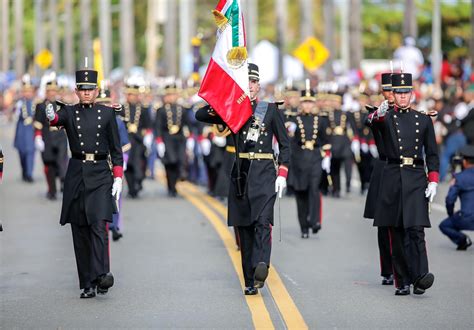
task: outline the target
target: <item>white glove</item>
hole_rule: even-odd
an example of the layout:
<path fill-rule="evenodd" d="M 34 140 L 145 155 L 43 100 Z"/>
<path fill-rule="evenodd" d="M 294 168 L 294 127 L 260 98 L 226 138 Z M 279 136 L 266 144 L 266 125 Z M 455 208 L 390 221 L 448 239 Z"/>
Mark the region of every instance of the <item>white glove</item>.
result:
<path fill-rule="evenodd" d="M 369 148 L 368 144 L 364 142 L 365 143 L 362 143 L 360 147 L 361 147 L 361 151 L 364 153 L 368 153 L 369 152 Z"/>
<path fill-rule="evenodd" d="M 284 126 L 287 126 L 287 130 L 290 135 L 294 135 L 295 132 L 297 127 L 297 124 L 293 122 L 288 122 L 284 124 L 286 125 Z"/>
<path fill-rule="evenodd" d="M 36 136 L 34 141 L 35 145 L 35 149 L 41 152 L 43 152 L 45 148 L 45 145 L 43 140 L 41 136 Z"/>
<path fill-rule="evenodd" d="M 157 151 L 160 158 L 163 158 L 165 154 L 166 150 L 165 144 L 163 142 L 159 142 L 161 143 L 158 143 L 156 149 L 157 147 Z"/>
<path fill-rule="evenodd" d="M 117 199 L 115 200 L 119 200 L 122 190 L 122 178 L 118 177 L 117 176 L 114 180 L 112 187 L 112 196 L 113 196 Z"/>
<path fill-rule="evenodd" d="M 389 107 L 388 102 L 388 100 L 386 100 L 382 102 L 377 110 L 377 113 L 378 117 L 384 117 Z"/>
<path fill-rule="evenodd" d="M 437 192 L 437 188 L 438 184 L 435 182 L 429 182 L 427 187 L 425 191 L 425 197 L 428 198 L 430 203 L 432 203 Z"/>
<path fill-rule="evenodd" d="M 322 160 L 322 161 L 321 165 L 323 170 L 328 174 L 330 174 L 331 162 L 331 157 L 329 156 L 325 156 Z"/>
<path fill-rule="evenodd" d="M 361 144 L 360 146 L 360 141 L 356 139 L 354 139 L 351 144 L 351 149 L 356 159 L 360 158 L 360 150 Z"/>
<path fill-rule="evenodd" d="M 195 141 L 194 138 L 190 137 L 188 139 L 187 137 L 186 144 L 186 148 L 188 151 L 189 152 L 193 152 L 194 150 L 195 145 Z"/>
<path fill-rule="evenodd" d="M 208 156 L 210 154 L 211 148 L 211 143 L 209 139 L 203 139 L 200 143 L 201 152 L 203 156 Z"/>
<path fill-rule="evenodd" d="M 379 155 L 377 147 L 375 144 L 371 144 L 370 146 L 369 144 L 369 151 L 373 158 L 379 158 Z"/>
<path fill-rule="evenodd" d="M 287 187 L 286 178 L 282 176 L 278 176 L 275 182 L 275 192 L 278 193 L 278 197 L 281 198 L 282 198 L 284 189 Z"/>
<path fill-rule="evenodd" d="M 214 136 L 212 140 L 212 141 L 216 146 L 221 147 L 227 146 L 226 145 L 226 138 L 224 137 Z"/>
<path fill-rule="evenodd" d="M 56 113 L 55 113 L 53 105 L 51 103 L 47 105 L 46 110 L 46 116 L 49 121 L 53 121 L 55 118 Z"/>
<path fill-rule="evenodd" d="M 150 132 L 143 137 L 143 143 L 147 150 L 151 150 L 152 145 L 153 141 L 153 136 Z"/>

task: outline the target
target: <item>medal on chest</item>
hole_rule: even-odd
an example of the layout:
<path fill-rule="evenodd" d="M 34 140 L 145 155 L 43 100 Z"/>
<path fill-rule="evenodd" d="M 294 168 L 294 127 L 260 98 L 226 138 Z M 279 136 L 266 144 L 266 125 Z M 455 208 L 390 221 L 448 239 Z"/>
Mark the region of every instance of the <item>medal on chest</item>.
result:
<path fill-rule="evenodd" d="M 249 141 L 257 142 L 260 134 L 260 127 L 259 120 L 256 118 L 254 118 L 249 128 L 246 140 Z"/>

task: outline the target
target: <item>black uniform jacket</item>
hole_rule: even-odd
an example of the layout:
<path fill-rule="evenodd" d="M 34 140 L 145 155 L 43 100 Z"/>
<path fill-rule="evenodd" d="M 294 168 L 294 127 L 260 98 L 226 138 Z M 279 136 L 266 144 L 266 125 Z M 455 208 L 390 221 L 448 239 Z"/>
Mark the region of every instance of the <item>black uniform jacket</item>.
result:
<path fill-rule="evenodd" d="M 67 151 L 67 139 L 66 134 L 64 130 L 57 127 L 50 126 L 49 122 L 46 116 L 46 107 L 50 102 L 46 100 L 45 101 L 36 105 L 34 126 L 37 130 L 41 131 L 42 138 L 44 142 L 45 146 L 44 150 L 42 153 L 42 158 L 44 162 L 49 162 L 58 161 L 58 157 L 65 158 Z M 55 106 L 55 102 L 52 102 L 53 106 Z M 64 159 L 60 159 L 61 162 Z"/>
<path fill-rule="evenodd" d="M 162 140 L 165 145 L 165 154 L 162 160 L 163 164 L 167 165 L 172 164 L 183 164 L 185 160 L 186 150 L 186 138 L 183 129 L 185 126 L 189 129 L 187 116 L 189 109 L 177 104 L 166 104 L 158 110 L 155 122 L 155 134 L 158 140 Z M 175 127 L 176 131 L 170 132 L 173 128 Z"/>
<path fill-rule="evenodd" d="M 288 183 L 295 191 L 304 191 L 309 189 L 310 182 L 314 182 L 313 186 L 318 186 L 322 173 L 321 163 L 322 159 L 322 149 L 329 150 L 330 148 L 329 140 L 330 138 L 327 134 L 327 129 L 329 126 L 328 120 L 326 116 L 322 116 L 310 114 L 302 114 L 295 117 L 294 121 L 297 126 L 294 136 L 291 140 L 291 158 Z M 314 140 L 315 142 L 313 149 L 308 149 L 303 142 L 309 141 L 310 143 Z M 298 117 L 303 125 L 305 133 L 303 138 L 299 124 Z M 317 121 L 316 131 L 313 129 Z M 316 137 L 312 138 L 315 132 Z"/>
<path fill-rule="evenodd" d="M 63 201 L 60 223 L 63 225 L 67 223 L 78 223 L 80 215 L 71 213 L 74 203 L 83 203 L 78 197 L 82 189 L 84 193 L 84 207 L 88 225 L 100 220 L 112 221 L 112 214 L 114 210 L 114 199 L 111 194 L 113 179 L 111 166 L 108 160 L 87 161 L 78 159 L 74 159 L 74 155 L 88 154 L 109 155 L 112 166 L 123 166 L 123 159 L 118 128 L 115 116 L 115 110 L 104 105 L 76 105 L 63 105 L 57 113 L 57 122 L 51 122 L 56 126 L 63 126 L 67 133 L 70 149 L 73 157 L 69 162 L 65 179 Z"/>
<path fill-rule="evenodd" d="M 428 201 L 425 196 L 425 190 L 428 183 L 426 171 L 431 172 L 439 172 L 439 161 L 433 125 L 430 117 L 411 109 L 403 110 L 396 108 L 388 113 L 382 118 L 370 123 L 380 130 L 387 158 L 387 163 L 383 170 L 378 203 L 375 213 L 374 226 L 388 226 L 409 228 L 415 226 L 431 227 L 428 212 Z M 411 158 L 415 161 L 413 165 L 401 165 L 401 157 Z M 416 164 L 421 160 L 422 164 Z"/>
<path fill-rule="evenodd" d="M 331 151 L 333 159 L 334 158 L 340 159 L 350 157 L 351 153 L 349 133 L 354 131 L 354 123 L 352 114 L 348 112 L 344 112 L 338 109 L 328 111 L 329 128 L 327 130 L 327 134 L 331 135 L 330 142 L 332 147 Z"/>
<path fill-rule="evenodd" d="M 228 222 L 229 226 L 248 226 L 262 220 L 267 221 L 273 224 L 273 207 L 276 196 L 275 191 L 275 181 L 277 174 L 276 163 L 272 160 L 263 159 L 261 160 L 255 160 L 241 159 L 241 165 L 242 175 L 247 176 L 246 193 L 242 198 L 237 197 L 237 189 L 235 180 L 237 173 L 235 162 L 232 171 L 232 177 L 229 190 L 228 215 Z M 252 152 L 259 153 L 274 153 L 272 146 L 273 138 L 276 137 L 279 147 L 278 164 L 289 167 L 290 149 L 289 140 L 284 123 L 284 117 L 275 104 L 270 103 L 261 127 L 262 128 L 258 139 L 256 143 L 251 143 L 246 141 L 249 128 L 253 121 L 253 116 L 249 119 L 236 136 L 238 140 L 240 153 Z M 201 121 L 212 123 L 223 124 L 219 116 L 215 114 L 207 105 L 196 112 L 196 118 Z M 255 113 L 257 102 L 252 102 L 252 108 Z"/>
<path fill-rule="evenodd" d="M 379 155 L 379 158 L 374 160 L 372 173 L 371 175 L 369 188 L 367 194 L 364 212 L 364 218 L 374 219 L 375 215 L 375 209 L 380 205 L 378 201 L 379 196 L 380 188 L 382 181 L 383 171 L 386 164 L 386 154 L 384 145 L 382 135 L 377 125 L 370 125 L 366 120 L 365 124 L 370 127 Z M 389 110 L 390 111 L 394 110 L 392 106 Z"/>
<path fill-rule="evenodd" d="M 149 112 L 147 108 L 139 103 L 133 104 L 129 103 L 125 103 L 122 109 L 120 116 L 126 125 L 129 136 L 131 147 L 129 154 L 128 168 L 133 169 L 139 169 L 142 167 L 145 160 L 145 155 L 146 149 L 143 143 L 143 136 L 152 128 L 152 124 Z"/>

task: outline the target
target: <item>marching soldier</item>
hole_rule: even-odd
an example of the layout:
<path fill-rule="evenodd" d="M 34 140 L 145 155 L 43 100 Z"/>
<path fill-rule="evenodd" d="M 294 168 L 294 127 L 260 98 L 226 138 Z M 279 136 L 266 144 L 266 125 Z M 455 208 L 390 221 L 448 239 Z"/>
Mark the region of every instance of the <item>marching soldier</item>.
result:
<path fill-rule="evenodd" d="M 131 145 L 126 127 L 121 117 L 117 115 L 116 120 L 119 133 L 120 143 L 122 149 L 123 161 L 123 167 L 124 171 L 126 171 Z M 123 227 L 121 226 L 122 220 L 121 213 L 122 207 L 122 195 L 118 200 L 119 212 L 113 214 L 113 221 L 110 225 L 109 228 L 112 233 L 112 237 L 113 241 L 117 241 L 124 236 L 123 235 L 120 229 Z M 105 82 L 102 81 L 99 96 L 96 100 L 96 104 L 102 104 L 111 106 L 112 101 L 111 96 L 110 90 L 106 87 Z M 120 113 L 121 107 L 113 105 L 117 109 L 116 114 Z"/>
<path fill-rule="evenodd" d="M 18 150 L 22 169 L 22 180 L 29 183 L 34 182 L 33 177 L 35 150 L 35 143 L 33 122 L 35 105 L 34 102 L 35 92 L 35 88 L 32 84 L 29 75 L 24 75 L 22 83 L 22 98 L 15 104 L 15 110 L 19 115 L 14 142 L 14 147 Z"/>
<path fill-rule="evenodd" d="M 379 158 L 374 160 L 374 164 L 364 210 L 364 218 L 374 219 L 376 207 L 380 207 L 379 199 L 383 176 L 383 171 L 386 164 L 387 158 L 381 132 L 377 129 L 377 125 L 370 125 L 379 156 Z M 385 226 L 377 226 L 377 232 L 381 271 L 382 281 L 382 285 L 393 285 L 393 271 L 391 251 L 389 228 Z M 382 93 L 389 107 L 388 111 L 393 111 L 394 103 L 394 97 L 392 91 L 391 73 L 382 73 L 381 80 Z M 376 110 L 375 108 L 368 106 L 372 112 Z"/>
<path fill-rule="evenodd" d="M 97 82 L 97 71 L 87 69 L 76 71 L 76 93 L 81 103 L 73 105 L 59 104 L 56 113 L 52 104 L 48 105 L 46 115 L 52 126 L 61 126 L 65 128 L 68 137 L 72 158 L 69 162 L 65 180 L 63 200 L 60 225 L 71 224 L 80 288 L 84 290 L 79 297 L 83 298 L 95 298 L 96 292 L 104 295 L 113 284 L 114 280 L 113 276 L 109 271 L 108 237 L 107 222 L 112 222 L 112 214 L 117 212 L 116 204 L 122 190 L 123 161 L 119 135 L 116 119 L 115 109 L 94 103 L 98 95 Z"/>
<path fill-rule="evenodd" d="M 443 234 L 449 237 L 452 242 L 457 245 L 457 250 L 465 250 L 472 245 L 472 241 L 469 236 L 461 232 L 463 230 L 474 230 L 474 145 L 467 145 L 460 150 L 462 162 L 463 171 L 454 175 L 446 200 L 446 204 L 447 212 L 449 217 L 440 223 L 439 228 Z M 461 202 L 461 210 L 454 213 L 454 207 L 458 196 Z"/>
<path fill-rule="evenodd" d="M 333 186 L 333 196 L 339 199 L 341 188 L 341 178 L 340 174 L 343 163 L 349 158 L 351 158 L 351 149 L 350 151 L 351 141 L 350 136 L 353 129 L 353 124 L 352 119 L 349 113 L 342 111 L 341 106 L 342 99 L 340 95 L 334 94 L 327 95 L 329 101 L 326 107 L 328 114 L 329 126 L 327 130 L 327 134 L 330 135 L 331 153 L 331 171 Z M 350 179 L 348 175 L 346 178 L 346 186 L 347 190 L 350 190 Z"/>
<path fill-rule="evenodd" d="M 162 161 L 165 167 L 167 180 L 168 194 L 171 198 L 177 196 L 176 184 L 178 180 L 184 178 L 186 149 L 193 150 L 194 145 L 190 145 L 195 141 L 189 135 L 189 130 L 188 126 L 187 113 L 188 109 L 177 103 L 179 97 L 178 90 L 175 84 L 170 84 L 165 87 L 164 105 L 158 110 L 155 122 L 156 141 L 158 154 Z"/>
<path fill-rule="evenodd" d="M 379 204 L 375 211 L 375 226 L 389 227 L 392 245 L 392 258 L 396 290 L 395 295 L 410 295 L 410 283 L 414 285 L 413 294 L 422 294 L 434 283 L 434 275 L 429 272 L 425 240 L 424 228 L 431 226 L 428 213 L 429 205 L 435 196 L 439 179 L 439 160 L 433 125 L 430 117 L 410 108 L 412 92 L 412 76 L 408 73 L 394 73 L 391 78 L 395 102 L 395 110 L 387 112 L 388 106 L 385 102 L 368 120 L 380 131 L 388 163 L 384 166 L 378 202 Z M 424 171 L 426 166 L 428 174 Z"/>
<path fill-rule="evenodd" d="M 126 101 L 123 107 L 121 115 L 127 127 L 131 147 L 125 175 L 127 181 L 129 198 L 137 198 L 139 193 L 143 187 L 142 183 L 145 178 L 147 161 L 146 154 L 147 150 L 150 151 L 153 139 L 153 135 L 151 127 L 152 123 L 147 110 L 139 101 L 139 91 L 142 86 L 131 77 L 126 83 Z"/>
<path fill-rule="evenodd" d="M 289 126 L 289 135 L 293 137 L 291 140 L 291 148 L 290 169 L 288 183 L 293 188 L 297 203 L 298 217 L 302 238 L 309 238 L 309 228 L 315 235 L 321 228 L 321 199 L 319 187 L 323 170 L 330 173 L 330 149 L 329 138 L 326 134 L 326 130 L 328 126 L 327 118 L 315 114 L 315 93 L 311 90 L 307 83 L 307 88 L 301 92 L 300 104 L 301 112 L 295 117 L 293 125 Z"/>
<path fill-rule="evenodd" d="M 63 184 L 66 172 L 67 164 L 67 139 L 65 131 L 56 127 L 51 127 L 46 116 L 46 108 L 49 103 L 56 107 L 56 102 L 58 90 L 57 81 L 54 79 L 46 83 L 46 97 L 44 101 L 36 106 L 34 128 L 35 126 L 35 143 L 38 150 L 42 152 L 42 158 L 48 187 L 47 198 L 51 200 L 56 200 L 57 188 L 56 181 L 59 177 L 61 192 L 63 189 Z"/>
<path fill-rule="evenodd" d="M 258 68 L 255 64 L 249 63 L 249 76 L 250 98 L 252 105 L 253 115 L 234 137 L 238 142 L 236 156 L 240 158 L 235 162 L 232 170 L 229 193 L 228 224 L 237 228 L 240 240 L 242 264 L 245 286 L 244 295 L 255 295 L 263 285 L 267 277 L 270 264 L 271 244 L 271 235 L 273 223 L 273 211 L 276 195 L 281 198 L 285 187 L 289 161 L 289 141 L 284 122 L 283 114 L 278 109 L 275 103 L 257 101 L 257 95 L 260 89 Z M 225 124 L 216 114 L 213 109 L 208 106 L 200 109 L 195 115 L 198 120 L 215 124 Z M 279 166 L 277 171 L 272 147 L 274 136 L 277 140 L 279 148 L 278 162 Z"/>

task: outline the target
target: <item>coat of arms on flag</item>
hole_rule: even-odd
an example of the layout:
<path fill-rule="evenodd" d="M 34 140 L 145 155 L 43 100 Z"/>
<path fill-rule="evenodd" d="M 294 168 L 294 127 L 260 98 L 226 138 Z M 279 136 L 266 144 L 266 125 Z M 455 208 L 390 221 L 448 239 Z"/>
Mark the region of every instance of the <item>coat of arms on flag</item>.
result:
<path fill-rule="evenodd" d="M 249 97 L 249 83 L 247 63 L 247 55 L 245 29 L 243 16 L 240 3 L 240 0 L 220 0 L 213 12 L 214 17 L 218 28 L 217 35 L 216 45 L 208 67 L 200 88 L 199 94 L 216 112 L 235 134 L 242 127 L 252 114 L 251 103 Z"/>

